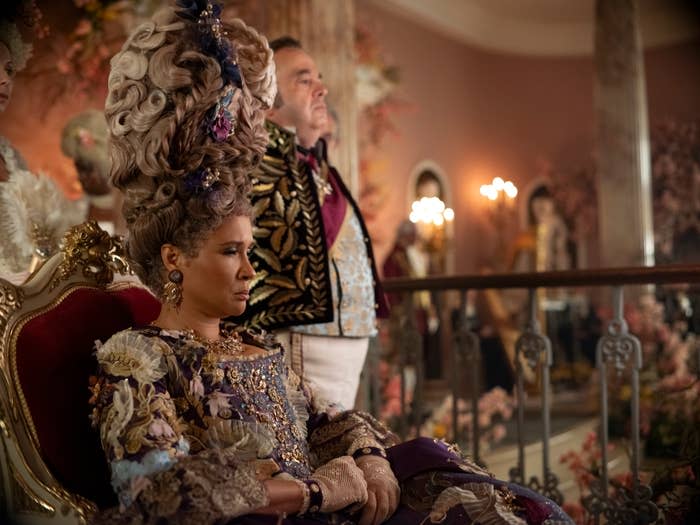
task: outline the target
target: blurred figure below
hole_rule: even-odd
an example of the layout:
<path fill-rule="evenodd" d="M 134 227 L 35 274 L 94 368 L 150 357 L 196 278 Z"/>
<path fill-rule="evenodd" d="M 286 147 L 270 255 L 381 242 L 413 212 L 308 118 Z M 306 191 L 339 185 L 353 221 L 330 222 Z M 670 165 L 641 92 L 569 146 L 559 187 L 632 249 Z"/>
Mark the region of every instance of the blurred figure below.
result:
<path fill-rule="evenodd" d="M 116 193 L 109 182 L 110 163 L 107 147 L 108 133 L 106 121 L 103 113 L 97 110 L 91 109 L 74 116 L 63 128 L 61 140 L 61 146 L 63 153 L 74 161 L 79 181 L 84 193 L 82 203 L 85 219 L 96 220 L 102 228 L 112 234 L 116 231 L 115 222 L 117 215 Z"/>

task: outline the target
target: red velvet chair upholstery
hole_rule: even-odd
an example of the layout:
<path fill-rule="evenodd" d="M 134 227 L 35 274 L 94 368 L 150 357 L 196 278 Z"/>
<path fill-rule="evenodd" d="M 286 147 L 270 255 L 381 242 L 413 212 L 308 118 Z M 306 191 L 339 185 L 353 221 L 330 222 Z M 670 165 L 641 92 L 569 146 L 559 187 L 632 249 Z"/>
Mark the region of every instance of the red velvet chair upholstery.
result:
<path fill-rule="evenodd" d="M 127 271 L 119 253 L 120 245 L 118 239 L 111 239 L 94 224 L 86 223 L 74 236 L 73 251 L 66 250 L 51 259 L 23 285 L 17 288 L 0 279 L 0 380 L 0 435 L 5 445 L 5 453 L 0 449 L 3 487 L 4 506 L 11 518 L 20 522 L 23 516 L 31 523 L 45 522 L 83 523 L 95 509 L 116 503 L 109 481 L 108 467 L 100 446 L 98 433 L 90 427 L 89 379 L 95 372 L 94 341 L 105 341 L 113 334 L 128 327 L 149 324 L 157 315 L 161 304 L 145 288 L 132 281 L 110 282 L 113 269 Z"/>

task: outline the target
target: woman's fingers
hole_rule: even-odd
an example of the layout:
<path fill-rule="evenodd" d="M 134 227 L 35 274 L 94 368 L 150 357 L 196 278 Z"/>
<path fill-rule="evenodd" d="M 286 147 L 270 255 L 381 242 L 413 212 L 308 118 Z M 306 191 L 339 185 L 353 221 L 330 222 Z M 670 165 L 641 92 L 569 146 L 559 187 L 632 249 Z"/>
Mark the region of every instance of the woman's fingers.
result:
<path fill-rule="evenodd" d="M 389 506 L 387 518 L 391 516 L 396 510 L 399 504 L 400 498 L 400 490 L 397 484 L 389 490 L 390 497 L 389 495 Z"/>
<path fill-rule="evenodd" d="M 368 491 L 368 495 L 367 502 L 363 508 L 361 516 L 358 525 L 373 525 L 376 512 L 377 501 L 375 495 L 373 491 Z"/>
<path fill-rule="evenodd" d="M 376 493 L 376 508 L 375 517 L 372 525 L 379 525 L 385 521 L 389 517 L 390 511 L 389 495 L 384 489 L 383 491 Z"/>

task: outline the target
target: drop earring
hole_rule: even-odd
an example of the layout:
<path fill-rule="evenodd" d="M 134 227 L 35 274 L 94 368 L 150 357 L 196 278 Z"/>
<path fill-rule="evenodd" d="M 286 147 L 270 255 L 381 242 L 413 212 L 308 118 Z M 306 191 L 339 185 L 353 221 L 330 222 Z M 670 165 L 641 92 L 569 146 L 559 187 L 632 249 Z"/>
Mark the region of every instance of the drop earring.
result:
<path fill-rule="evenodd" d="M 181 271 L 173 268 L 168 275 L 168 281 L 163 288 L 163 302 L 172 306 L 177 310 L 182 302 L 182 289 L 183 275 Z"/>

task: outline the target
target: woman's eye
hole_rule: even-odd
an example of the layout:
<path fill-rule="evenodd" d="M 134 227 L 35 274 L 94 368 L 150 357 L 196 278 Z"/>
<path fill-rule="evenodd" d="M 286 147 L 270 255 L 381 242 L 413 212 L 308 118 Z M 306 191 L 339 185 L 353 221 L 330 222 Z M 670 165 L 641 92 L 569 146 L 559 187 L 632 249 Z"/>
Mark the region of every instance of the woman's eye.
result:
<path fill-rule="evenodd" d="M 14 76 L 15 72 L 15 68 L 12 66 L 6 66 L 5 71 L 6 69 L 6 73 L 10 76 Z"/>
<path fill-rule="evenodd" d="M 237 248 L 231 248 L 224 251 L 225 256 L 226 255 L 237 255 L 239 252 Z"/>

